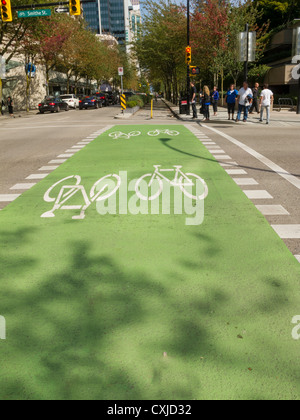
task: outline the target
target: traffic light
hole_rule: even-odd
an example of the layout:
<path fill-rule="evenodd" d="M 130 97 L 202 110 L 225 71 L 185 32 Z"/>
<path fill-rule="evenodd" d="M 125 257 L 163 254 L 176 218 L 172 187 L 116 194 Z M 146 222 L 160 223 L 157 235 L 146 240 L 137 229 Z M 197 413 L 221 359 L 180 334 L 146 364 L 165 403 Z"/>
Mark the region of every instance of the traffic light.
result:
<path fill-rule="evenodd" d="M 12 17 L 11 0 L 0 0 L 1 10 L 1 17 L 3 22 L 12 22 L 13 18 Z"/>
<path fill-rule="evenodd" d="M 189 66 L 191 64 L 192 54 L 192 50 L 190 46 L 189 45 L 186 49 L 186 62 Z"/>
<path fill-rule="evenodd" d="M 70 14 L 72 16 L 80 16 L 81 14 L 81 7 L 80 0 L 69 0 L 69 4 Z"/>
<path fill-rule="evenodd" d="M 194 76 L 199 75 L 200 73 L 200 68 L 196 66 L 191 66 L 190 69 L 191 75 Z"/>

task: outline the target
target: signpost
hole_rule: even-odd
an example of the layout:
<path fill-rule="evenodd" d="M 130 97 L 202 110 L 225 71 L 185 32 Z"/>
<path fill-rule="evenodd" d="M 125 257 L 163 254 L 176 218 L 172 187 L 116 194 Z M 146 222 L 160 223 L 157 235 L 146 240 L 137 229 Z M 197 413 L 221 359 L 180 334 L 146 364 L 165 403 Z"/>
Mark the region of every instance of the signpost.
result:
<path fill-rule="evenodd" d="M 51 16 L 51 9 L 41 9 L 37 10 L 30 10 L 18 11 L 18 17 L 21 18 L 29 18 L 40 17 L 44 17 Z"/>
<path fill-rule="evenodd" d="M 123 67 L 119 67 L 118 69 L 118 73 L 121 78 L 121 92 L 123 96 L 123 83 L 124 69 Z"/>

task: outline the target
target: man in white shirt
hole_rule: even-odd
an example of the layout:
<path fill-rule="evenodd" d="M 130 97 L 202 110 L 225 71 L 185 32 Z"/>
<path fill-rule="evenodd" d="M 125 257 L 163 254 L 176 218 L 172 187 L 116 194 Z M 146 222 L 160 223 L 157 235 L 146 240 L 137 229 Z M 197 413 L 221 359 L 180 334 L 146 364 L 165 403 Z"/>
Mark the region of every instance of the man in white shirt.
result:
<path fill-rule="evenodd" d="M 242 111 L 244 114 L 244 122 L 247 122 L 249 113 L 249 111 L 253 98 L 253 93 L 249 86 L 247 82 L 244 82 L 243 86 L 239 91 L 237 100 L 239 105 L 238 108 L 238 113 L 236 122 L 240 122 Z"/>
<path fill-rule="evenodd" d="M 263 122 L 264 118 L 264 111 L 266 108 L 267 118 L 267 124 L 269 124 L 270 120 L 270 110 L 274 100 L 274 95 L 272 91 L 270 90 L 268 85 L 266 84 L 261 94 L 260 101 L 261 111 L 260 122 Z"/>

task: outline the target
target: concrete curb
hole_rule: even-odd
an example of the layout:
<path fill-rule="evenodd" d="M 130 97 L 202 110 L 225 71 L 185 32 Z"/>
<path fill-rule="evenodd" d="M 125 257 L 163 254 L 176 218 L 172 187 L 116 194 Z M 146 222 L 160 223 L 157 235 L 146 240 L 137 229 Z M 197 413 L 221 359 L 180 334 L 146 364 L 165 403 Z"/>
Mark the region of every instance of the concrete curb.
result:
<path fill-rule="evenodd" d="M 119 114 L 114 117 L 116 119 L 128 119 L 137 113 L 141 108 L 138 106 L 137 106 L 133 108 L 127 108 L 124 113 L 125 114 Z"/>

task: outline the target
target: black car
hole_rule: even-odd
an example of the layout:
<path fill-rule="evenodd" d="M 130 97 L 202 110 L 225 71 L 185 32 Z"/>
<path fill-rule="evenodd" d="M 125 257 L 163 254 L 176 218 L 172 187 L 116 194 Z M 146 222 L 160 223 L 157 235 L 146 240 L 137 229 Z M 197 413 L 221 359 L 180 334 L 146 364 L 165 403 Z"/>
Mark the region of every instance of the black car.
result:
<path fill-rule="evenodd" d="M 102 105 L 102 100 L 95 95 L 96 96 L 90 96 L 83 98 L 79 101 L 79 110 L 92 108 L 95 109 L 102 108 L 103 104 Z"/>
<path fill-rule="evenodd" d="M 117 105 L 118 103 L 118 96 L 116 92 L 108 92 L 108 96 L 109 104 L 112 105 Z"/>
<path fill-rule="evenodd" d="M 46 97 L 39 105 L 39 111 L 42 115 L 46 112 L 50 112 L 52 113 L 57 112 L 57 113 L 63 110 L 65 111 L 69 111 L 69 105 L 65 102 L 59 97 Z"/>
<path fill-rule="evenodd" d="M 109 98 L 109 96 L 107 92 L 98 92 L 94 95 L 102 101 L 103 106 L 107 107 L 108 106 L 110 105 Z"/>

